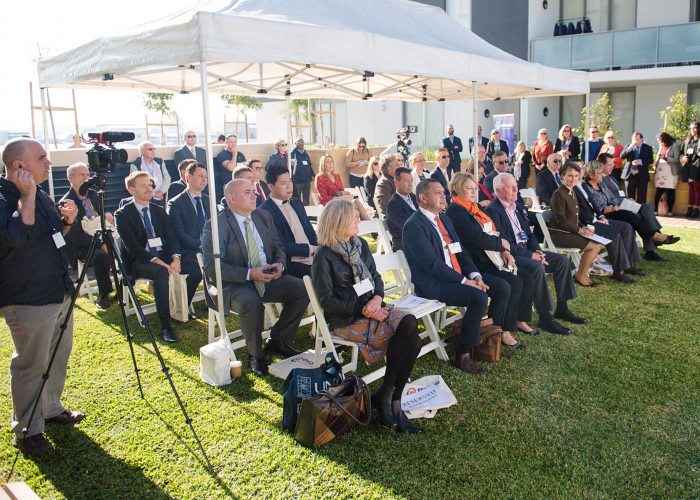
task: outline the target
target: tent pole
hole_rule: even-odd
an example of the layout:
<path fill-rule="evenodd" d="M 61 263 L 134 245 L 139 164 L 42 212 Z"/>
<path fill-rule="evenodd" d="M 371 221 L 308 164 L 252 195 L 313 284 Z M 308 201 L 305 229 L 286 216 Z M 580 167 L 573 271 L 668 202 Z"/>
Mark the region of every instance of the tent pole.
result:
<path fill-rule="evenodd" d="M 288 79 L 287 84 L 286 94 L 287 120 L 287 167 L 291 175 L 292 169 L 291 165 L 292 139 L 291 116 L 291 97 L 290 82 Z"/>
<path fill-rule="evenodd" d="M 590 90 L 586 93 L 585 101 L 586 113 L 586 117 L 585 124 L 586 130 L 582 132 L 585 138 L 590 128 Z M 587 161 L 591 161 L 589 154 L 590 141 L 586 139 L 584 144 L 585 148 L 585 157 Z"/>
<path fill-rule="evenodd" d="M 215 279 L 217 292 L 216 296 L 218 320 L 220 325 L 225 325 L 225 319 L 223 299 L 223 291 L 221 271 L 221 253 L 219 239 L 218 216 L 217 218 L 216 182 L 213 161 L 213 152 L 210 137 L 210 121 L 207 70 L 206 67 L 206 62 L 202 59 L 200 64 L 201 91 L 203 103 L 203 113 L 205 145 L 207 153 L 207 168 L 209 180 L 209 192 L 210 218 L 212 233 L 212 241 L 215 269 Z M 229 342 L 230 353 L 233 360 L 236 360 L 235 353 Z"/>
<path fill-rule="evenodd" d="M 472 81 L 472 101 L 473 133 L 473 144 L 472 151 L 470 152 L 472 160 L 474 160 L 473 165 L 474 170 L 473 174 L 475 178 L 478 178 L 478 154 L 477 133 L 478 126 L 477 123 L 477 85 L 478 85 L 476 81 Z"/>
<path fill-rule="evenodd" d="M 48 139 L 48 132 L 47 115 L 46 102 L 43 88 L 40 88 L 40 92 L 42 113 L 43 130 L 44 138 L 44 147 L 47 153 L 47 158 L 50 160 L 49 144 Z M 53 173 L 53 169 L 49 169 L 49 176 L 48 181 L 49 191 L 49 195 L 51 199 L 55 201 L 54 192 Z"/>
<path fill-rule="evenodd" d="M 424 151 L 426 147 L 427 134 L 426 125 L 426 102 L 427 101 L 423 100 L 422 105 L 422 131 L 423 129 L 422 138 L 422 144 Z"/>

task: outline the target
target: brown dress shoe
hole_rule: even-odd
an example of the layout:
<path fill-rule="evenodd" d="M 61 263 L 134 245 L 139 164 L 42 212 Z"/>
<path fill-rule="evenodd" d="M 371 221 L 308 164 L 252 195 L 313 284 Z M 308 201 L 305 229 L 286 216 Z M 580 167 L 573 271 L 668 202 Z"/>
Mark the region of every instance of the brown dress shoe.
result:
<path fill-rule="evenodd" d="M 61 413 L 53 417 L 44 420 L 48 423 L 53 423 L 70 425 L 74 425 L 80 422 L 85 418 L 85 414 L 73 411 L 66 409 Z"/>
<path fill-rule="evenodd" d="M 53 446 L 45 437 L 42 432 L 25 438 L 13 434 L 12 440 L 11 442 L 13 446 L 21 451 L 26 455 L 34 457 L 39 457 L 47 455 L 53 450 Z"/>
<path fill-rule="evenodd" d="M 452 360 L 453 365 L 463 371 L 469 373 L 476 374 L 480 374 L 484 373 L 484 369 L 479 366 L 479 364 L 472 359 L 469 353 L 465 353 L 461 354 L 456 353 Z"/>

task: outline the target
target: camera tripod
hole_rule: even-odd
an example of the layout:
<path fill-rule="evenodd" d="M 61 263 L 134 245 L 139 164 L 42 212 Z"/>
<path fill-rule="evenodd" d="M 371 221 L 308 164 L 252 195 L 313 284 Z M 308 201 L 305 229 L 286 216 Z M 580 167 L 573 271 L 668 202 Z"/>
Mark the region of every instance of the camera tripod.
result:
<path fill-rule="evenodd" d="M 174 396 L 210 471 L 214 472 L 208 457 L 192 424 L 192 420 L 188 414 L 171 377 L 169 368 L 166 364 L 161 354 L 155 338 L 149 326 L 138 298 L 132 284 L 127 276 L 122 259 L 117 252 L 112 230 L 106 227 L 104 204 L 104 188 L 107 180 L 99 173 L 97 183 L 102 188 L 97 191 L 99 199 L 99 206 L 98 211 L 101 223 L 101 228 L 95 232 L 81 273 L 75 285 L 75 290 L 72 295 L 69 311 L 60 327 L 60 332 L 46 371 L 42 377 L 42 382 L 37 395 L 26 427 L 22 429 L 23 437 L 27 437 L 29 431 L 28 427 L 33 419 L 44 388 L 47 381 L 58 349 L 74 309 L 75 304 L 81 288 L 85 280 L 88 268 L 98 246 L 104 243 L 107 251 L 124 327 L 128 341 L 132 360 L 141 398 L 145 399 L 139 374 L 140 370 L 136 361 L 133 343 L 133 336 L 128 324 L 123 292 L 119 282 L 119 273 L 121 273 L 122 279 L 133 302 L 139 322 L 145 330 Z M 15 459 L 15 464 L 19 455 L 19 451 Z M 14 463 L 10 474 L 14 468 Z"/>

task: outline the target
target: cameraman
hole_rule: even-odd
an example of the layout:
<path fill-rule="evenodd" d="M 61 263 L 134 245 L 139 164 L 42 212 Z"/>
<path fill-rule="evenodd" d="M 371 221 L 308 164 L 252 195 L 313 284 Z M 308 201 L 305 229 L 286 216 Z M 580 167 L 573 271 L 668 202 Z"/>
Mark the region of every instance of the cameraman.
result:
<path fill-rule="evenodd" d="M 93 237 L 82 229 L 82 221 L 84 217 L 92 218 L 99 217 L 99 201 L 96 192 L 91 189 L 83 197 L 79 193 L 80 186 L 89 179 L 89 170 L 86 164 L 82 162 L 78 162 L 69 166 L 67 170 L 67 177 L 71 188 L 60 201 L 73 200 L 78 210 L 75 223 L 66 234 L 67 250 L 69 261 L 73 266 L 78 259 L 90 266 L 90 262 L 85 262 Z M 109 308 L 110 304 L 109 294 L 113 289 L 110 277 L 110 265 L 106 247 L 103 243 L 100 248 L 96 248 L 92 262 L 98 286 L 98 297 L 96 303 L 97 308 L 103 310 Z M 107 223 L 113 224 L 114 220 L 112 214 L 106 212 L 105 217 Z"/>
<path fill-rule="evenodd" d="M 76 424 L 86 415 L 68 410 L 61 403 L 69 356 L 72 348 L 73 320 L 70 314 L 71 295 L 74 289 L 68 271 L 64 236 L 75 222 L 78 209 L 71 199 L 58 208 L 47 194 L 38 188 L 38 184 L 47 180 L 51 163 L 46 152 L 39 142 L 25 138 L 16 138 L 6 142 L 2 157 L 6 170 L 6 176 L 0 179 L 0 311 L 9 327 L 15 349 L 10 364 L 12 398 L 13 402 L 13 435 L 12 444 L 29 456 L 40 456 L 51 452 L 52 446 L 43 435 L 45 422 Z M 30 423 L 29 418 L 52 352 L 64 321 L 66 325 L 64 337 L 58 345 L 52 368 Z M 22 430 L 28 428 L 27 438 L 23 436 Z"/>
<path fill-rule="evenodd" d="M 397 138 L 397 142 L 387 147 L 381 154 L 381 156 L 399 153 L 402 158 L 404 166 L 408 166 L 408 159 L 411 153 L 410 148 L 411 142 L 409 139 L 409 133 L 407 127 L 401 127 L 396 132 Z"/>

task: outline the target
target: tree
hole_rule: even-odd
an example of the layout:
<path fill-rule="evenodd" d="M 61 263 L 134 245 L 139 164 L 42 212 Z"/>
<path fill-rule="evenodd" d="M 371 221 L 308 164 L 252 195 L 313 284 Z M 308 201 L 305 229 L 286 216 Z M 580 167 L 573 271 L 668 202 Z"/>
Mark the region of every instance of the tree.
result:
<path fill-rule="evenodd" d="M 700 106 L 696 104 L 691 104 L 687 102 L 687 93 L 679 92 L 669 98 L 670 105 L 660 112 L 660 116 L 664 121 L 663 129 L 675 139 L 682 142 L 685 138 L 688 132 L 689 126 L 692 121 L 697 121 L 700 117 Z"/>
<path fill-rule="evenodd" d="M 607 130 L 613 130 L 617 136 L 621 136 L 621 132 L 612 129 L 614 122 L 618 119 L 614 115 L 614 110 L 608 93 L 603 93 L 591 106 L 589 126 L 597 126 L 601 133 L 601 137 Z M 588 136 L 588 132 L 586 129 L 586 117 L 588 110 L 584 105 L 581 112 L 581 121 L 579 127 L 575 132 L 582 140 L 586 140 Z"/>
<path fill-rule="evenodd" d="M 310 119 L 317 117 L 319 114 L 313 110 L 313 103 L 311 99 L 291 99 L 290 104 L 292 123 L 291 125 L 292 129 L 293 140 L 303 135 L 301 131 L 305 123 L 308 124 L 309 130 L 309 143 L 313 142 L 313 135 L 312 133 Z M 282 116 L 286 119 L 286 108 L 282 112 Z"/>
<path fill-rule="evenodd" d="M 245 139 L 247 143 L 249 141 L 248 118 L 247 110 L 260 110 L 264 105 L 258 101 L 254 97 L 246 96 L 238 96 L 230 94 L 221 94 L 221 99 L 229 105 L 236 105 L 236 134 L 238 133 L 239 119 L 241 114 L 243 114 L 245 126 Z"/>
<path fill-rule="evenodd" d="M 161 145 L 166 145 L 166 139 L 164 129 L 164 117 L 173 114 L 170 105 L 174 94 L 166 93 L 160 93 L 146 92 L 143 97 L 144 107 L 149 111 L 160 113 Z M 148 134 L 148 130 L 146 130 L 147 136 Z"/>

